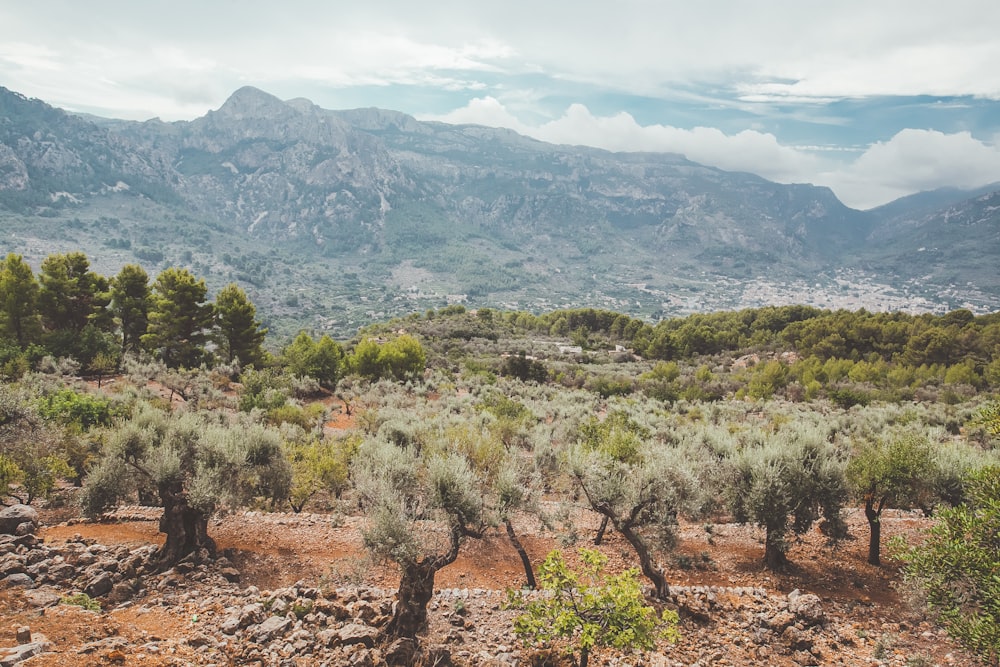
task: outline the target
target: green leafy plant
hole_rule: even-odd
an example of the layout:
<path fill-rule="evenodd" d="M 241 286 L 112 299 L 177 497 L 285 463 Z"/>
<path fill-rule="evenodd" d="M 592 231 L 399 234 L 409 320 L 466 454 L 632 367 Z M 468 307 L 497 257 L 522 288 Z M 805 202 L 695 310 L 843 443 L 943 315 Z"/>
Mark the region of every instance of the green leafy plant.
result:
<path fill-rule="evenodd" d="M 941 510 L 936 524 L 930 529 L 926 540 L 922 545 L 911 547 L 900 554 L 905 563 L 903 579 L 919 589 L 928 608 L 942 623 L 952 637 L 994 667 L 1000 664 L 1000 533 L 1000 466 L 985 467 L 970 477 L 967 504 Z"/>
<path fill-rule="evenodd" d="M 586 667 L 592 650 L 603 647 L 612 647 L 625 650 L 652 650 L 659 638 L 676 642 L 678 617 L 675 611 L 665 610 L 659 615 L 653 607 L 646 605 L 640 587 L 637 569 L 630 569 L 617 575 L 604 574 L 607 558 L 597 551 L 584 548 L 579 551 L 580 571 L 571 570 L 559 550 L 552 551 L 538 570 L 538 580 L 543 595 L 527 600 L 521 591 L 508 591 L 508 604 L 525 611 L 514 620 L 514 632 L 527 646 L 567 641 L 566 652 L 575 657 L 578 667 Z"/>
<path fill-rule="evenodd" d="M 99 602 L 93 599 L 87 594 L 82 592 L 71 595 L 65 596 L 60 599 L 60 603 L 65 604 L 78 606 L 86 610 L 93 611 L 100 611 L 101 609 Z"/>

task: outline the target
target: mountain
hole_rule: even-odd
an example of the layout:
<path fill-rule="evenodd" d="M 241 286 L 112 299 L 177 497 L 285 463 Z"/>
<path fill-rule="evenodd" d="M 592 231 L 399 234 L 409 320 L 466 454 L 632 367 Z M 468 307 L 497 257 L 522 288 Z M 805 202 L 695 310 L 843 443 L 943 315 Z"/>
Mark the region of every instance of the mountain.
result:
<path fill-rule="evenodd" d="M 664 153 L 615 153 L 586 147 L 545 144 L 503 129 L 418 121 L 402 113 L 378 109 L 325 110 L 304 99 L 284 101 L 250 86 L 236 91 L 220 108 L 192 121 L 144 123 L 76 116 L 0 88 L 0 222 L 13 229 L 9 247 L 33 259 L 76 244 L 110 273 L 126 262 L 139 260 L 152 272 L 164 264 L 189 265 L 216 287 L 231 279 L 243 283 L 275 329 L 286 333 L 302 326 L 348 332 L 369 318 L 406 313 L 463 299 L 472 304 L 536 310 L 570 306 L 608 307 L 647 317 L 775 303 L 806 302 L 831 306 L 885 308 L 997 307 L 997 289 L 970 289 L 965 283 L 983 278 L 995 217 L 963 228 L 982 262 L 950 264 L 954 253 L 941 255 L 942 268 L 929 283 L 913 264 L 912 248 L 922 234 L 932 234 L 935 199 L 924 197 L 867 213 L 845 207 L 827 187 L 777 184 L 751 174 L 727 172 Z M 963 204 L 943 196 L 936 200 L 954 208 Z"/>

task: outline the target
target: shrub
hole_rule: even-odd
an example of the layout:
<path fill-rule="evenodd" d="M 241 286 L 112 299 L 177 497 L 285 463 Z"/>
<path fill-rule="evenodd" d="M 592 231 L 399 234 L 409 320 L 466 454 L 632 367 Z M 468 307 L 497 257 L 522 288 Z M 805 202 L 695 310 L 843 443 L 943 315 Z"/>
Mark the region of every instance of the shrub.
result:
<path fill-rule="evenodd" d="M 514 622 L 514 632 L 526 645 L 545 644 L 555 641 L 567 641 L 567 653 L 579 654 L 579 667 L 586 667 L 592 650 L 603 647 L 612 647 L 625 650 L 652 650 L 658 639 L 677 640 L 677 612 L 665 609 L 659 616 L 654 608 L 646 605 L 640 587 L 637 569 L 630 569 L 618 575 L 605 575 L 606 557 L 595 550 L 581 549 L 579 555 L 581 564 L 579 571 L 571 570 L 558 550 L 551 552 L 538 570 L 538 580 L 544 594 L 527 602 L 519 592 L 508 591 L 508 605 L 525 610 Z"/>
<path fill-rule="evenodd" d="M 929 529 L 926 541 L 920 546 L 912 547 L 900 554 L 905 563 L 904 580 L 917 587 L 930 611 L 942 622 L 951 636 L 990 665 L 997 665 L 1000 660 L 1000 592 L 1000 507 L 1000 467 L 992 466 L 981 470 L 970 478 L 968 504 L 940 511 L 938 523 Z"/>

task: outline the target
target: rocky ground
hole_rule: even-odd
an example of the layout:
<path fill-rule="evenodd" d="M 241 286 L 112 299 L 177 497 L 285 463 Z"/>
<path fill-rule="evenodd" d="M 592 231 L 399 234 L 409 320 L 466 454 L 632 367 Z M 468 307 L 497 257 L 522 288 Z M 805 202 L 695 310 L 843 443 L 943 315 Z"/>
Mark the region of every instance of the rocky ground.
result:
<path fill-rule="evenodd" d="M 378 631 L 391 615 L 396 571 L 365 559 L 356 518 L 247 512 L 216 519 L 210 529 L 223 555 L 214 560 L 192 557 L 166 572 L 152 572 L 146 565 L 159 540 L 155 509 L 124 508 L 104 522 L 87 522 L 54 512 L 44 512 L 37 535 L 0 535 L 0 665 L 54 666 L 105 665 L 334 665 L 569 665 L 559 655 L 520 646 L 511 630 L 515 611 L 504 609 L 505 589 L 519 586 L 524 576 L 515 552 L 501 536 L 466 544 L 458 561 L 439 572 L 427 631 L 417 648 L 404 643 L 382 644 Z M 592 655 L 591 665 L 828 665 L 873 666 L 975 665 L 975 661 L 949 641 L 942 631 L 912 613 L 894 589 L 895 564 L 874 567 L 865 563 L 867 527 L 859 513 L 850 514 L 851 539 L 831 549 L 817 531 L 809 534 L 791 549 L 792 568 L 778 575 L 762 569 L 762 534 L 754 528 L 732 524 L 684 525 L 679 550 L 663 558 L 673 587 L 672 606 L 681 611 L 681 640 L 640 656 L 604 650 Z M 928 520 L 911 514 L 894 514 L 884 519 L 884 535 L 916 535 Z M 536 564 L 558 543 L 554 535 L 537 532 L 524 522 L 526 547 Z M 615 569 L 635 563 L 625 542 L 612 533 L 601 547 Z M 564 549 L 570 562 L 577 546 L 589 546 L 589 534 L 583 530 L 578 544 Z M 583 512 L 577 524 L 588 530 L 596 526 L 596 518 Z M 86 593 L 101 609 L 86 610 L 78 593 Z"/>

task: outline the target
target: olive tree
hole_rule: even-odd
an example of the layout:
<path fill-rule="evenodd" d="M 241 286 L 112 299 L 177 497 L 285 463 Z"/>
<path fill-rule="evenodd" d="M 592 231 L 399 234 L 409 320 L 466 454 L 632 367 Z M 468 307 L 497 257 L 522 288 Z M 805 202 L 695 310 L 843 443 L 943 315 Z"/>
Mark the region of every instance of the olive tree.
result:
<path fill-rule="evenodd" d="M 442 450 L 417 452 L 415 447 L 404 448 L 377 437 L 364 442 L 354 460 L 353 472 L 359 497 L 370 521 L 363 532 L 364 544 L 373 556 L 395 562 L 400 570 L 398 601 L 385 632 L 388 637 L 413 639 L 426 624 L 428 605 L 433 595 L 434 580 L 437 571 L 454 562 L 464 538 L 480 536 L 485 525 L 484 505 L 479 482 L 464 456 Z"/>
<path fill-rule="evenodd" d="M 774 434 L 760 433 L 729 459 L 729 476 L 727 488 L 727 501 L 734 518 L 738 522 L 752 522 L 765 528 L 765 564 L 769 569 L 779 570 L 788 564 L 786 539 L 789 533 L 802 534 L 822 516 L 827 522 L 831 536 L 843 536 L 845 528 L 840 512 L 847 497 L 847 489 L 843 462 L 820 428 L 786 426 Z"/>
<path fill-rule="evenodd" d="M 168 567 L 190 553 L 206 548 L 213 555 L 216 547 L 207 532 L 209 518 L 221 507 L 241 505 L 256 496 L 286 498 L 291 476 L 290 467 L 283 454 L 281 439 L 276 432 L 261 425 L 242 421 L 231 424 L 220 423 L 204 413 L 167 413 L 141 402 L 136 407 L 131 418 L 112 432 L 102 458 L 90 473 L 84 486 L 83 505 L 86 514 L 93 516 L 113 506 L 140 488 L 155 494 L 164 510 L 159 529 L 167 535 L 158 557 L 161 566 Z"/>
<path fill-rule="evenodd" d="M 863 500 L 865 515 L 869 525 L 868 562 L 873 565 L 880 565 L 881 537 L 881 514 L 886 507 L 907 508 L 928 504 L 935 465 L 930 441 L 924 436 L 909 432 L 896 434 L 875 441 L 864 442 L 856 451 L 846 469 L 847 477 L 854 495 Z"/>
<path fill-rule="evenodd" d="M 47 422 L 39 411 L 37 404 L 23 391 L 8 385 L 0 385 L 0 504 L 17 503 L 29 504 L 37 498 L 47 497 L 54 488 L 58 479 L 70 479 L 76 477 L 76 473 L 68 463 L 68 455 L 76 438 L 57 425 Z"/>
<path fill-rule="evenodd" d="M 591 446 L 586 435 L 570 452 L 569 463 L 571 474 L 593 510 L 609 520 L 611 524 L 629 543 L 638 556 L 641 571 L 653 584 L 656 597 L 666 599 L 669 594 L 669 586 L 664 572 L 654 557 L 654 550 L 672 548 L 676 542 L 677 514 L 697 506 L 696 497 L 699 487 L 690 453 L 641 439 L 636 428 L 629 420 L 618 418 L 607 431 L 596 427 L 597 446 Z"/>

